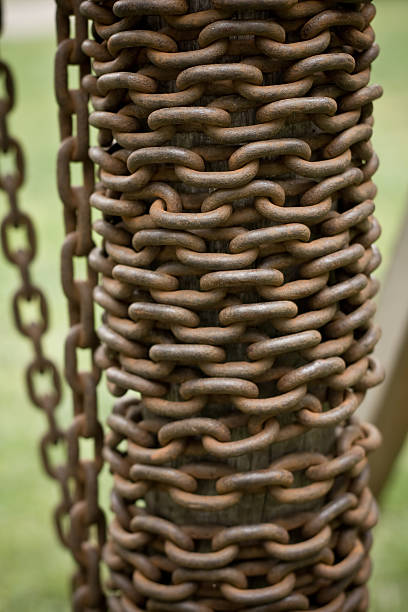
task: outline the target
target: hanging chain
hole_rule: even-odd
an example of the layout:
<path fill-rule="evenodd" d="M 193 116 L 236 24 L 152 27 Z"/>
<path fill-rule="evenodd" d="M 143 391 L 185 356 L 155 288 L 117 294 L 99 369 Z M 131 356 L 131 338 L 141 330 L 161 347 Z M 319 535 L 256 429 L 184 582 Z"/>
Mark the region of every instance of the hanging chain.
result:
<path fill-rule="evenodd" d="M 55 364 L 43 352 L 43 338 L 49 323 L 47 300 L 42 290 L 31 281 L 31 265 L 36 254 L 36 234 L 31 218 L 19 208 L 18 194 L 24 180 L 24 156 L 20 143 L 8 133 L 7 119 L 14 106 L 14 82 L 9 68 L 4 62 L 0 62 L 2 88 L 0 96 L 0 152 L 3 159 L 11 157 L 14 169 L 0 172 L 0 188 L 6 196 L 9 209 L 1 224 L 1 241 L 5 258 L 19 269 L 21 282 L 12 299 L 14 320 L 18 331 L 31 341 L 34 355 L 27 367 L 25 376 L 28 394 L 34 405 L 44 411 L 48 424 L 47 432 L 42 437 L 40 446 L 43 465 L 48 475 L 60 483 L 61 499 L 55 510 L 55 522 L 60 540 L 71 552 L 77 564 L 77 569 L 74 575 L 72 606 L 74 610 L 105 610 L 105 605 L 99 577 L 99 564 L 105 536 L 105 519 L 98 502 L 97 478 L 102 466 L 102 451 L 103 431 L 97 419 L 96 388 L 100 375 L 92 357 L 98 341 L 94 332 L 92 294 L 97 275 L 87 265 L 87 256 L 92 246 L 90 216 L 88 199 L 94 185 L 93 166 L 87 155 L 89 146 L 87 94 L 79 88 L 70 91 L 68 84 L 69 66 L 77 66 L 79 80 L 89 72 L 89 59 L 81 52 L 81 44 L 87 34 L 87 19 L 79 15 L 80 1 L 57 1 L 58 47 L 56 57 L 56 93 L 60 111 L 59 116 L 61 144 L 58 156 L 58 191 L 63 204 L 66 235 L 62 248 L 61 269 L 63 290 L 68 300 L 70 328 L 65 345 L 65 377 L 72 392 L 74 417 L 71 425 L 65 431 L 58 425 L 55 413 L 61 399 L 61 377 Z M 65 463 L 54 465 L 50 450 L 56 446 L 67 447 L 67 459 Z M 71 163 L 80 165 L 83 173 L 83 185 L 71 186 Z M 85 280 L 78 280 L 75 275 L 75 259 L 85 259 L 87 272 Z M 89 352 L 91 364 L 89 371 L 80 370 L 78 366 L 78 351 Z M 93 442 L 92 459 L 86 458 L 89 454 L 80 442 L 84 439 Z M 26 309 L 29 304 L 36 304 L 36 315 L 27 320 Z M 15 246 L 15 232 L 24 233 L 24 245 Z M 71 20 L 75 25 L 75 38 L 70 38 Z"/>
<path fill-rule="evenodd" d="M 73 584 L 74 591 L 73 602 L 74 610 L 104 610 L 104 600 L 99 578 L 99 565 L 102 547 L 105 539 L 105 516 L 98 504 L 98 475 L 102 468 L 103 429 L 97 419 L 96 387 L 101 376 L 94 360 L 94 352 L 99 344 L 94 330 L 93 289 L 97 281 L 97 275 L 88 264 L 88 254 L 93 248 L 89 199 L 94 187 L 94 167 L 89 157 L 88 96 L 81 86 L 81 81 L 90 71 L 90 60 L 80 49 L 88 34 L 88 20 L 79 14 L 81 0 L 57 0 L 56 20 L 58 44 L 55 61 L 55 80 L 56 96 L 59 107 L 60 145 L 57 166 L 58 191 L 64 207 L 64 220 L 66 234 L 61 251 L 61 273 L 63 290 L 68 300 L 69 322 L 70 328 L 65 341 L 65 378 L 72 392 L 74 419 L 67 431 L 69 474 L 74 483 L 74 499 L 70 514 L 70 545 L 78 567 Z M 79 186 L 72 183 L 72 171 L 75 166 L 79 167 L 82 174 Z M 71 67 L 75 67 L 75 76 L 78 80 L 78 88 L 70 89 L 69 76 Z M 90 459 L 84 452 L 85 440 L 91 441 L 93 447 Z M 90 362 L 88 370 L 80 368 L 79 361 L 80 355 Z M 85 263 L 85 279 L 78 278 L 78 264 Z"/>
<path fill-rule="evenodd" d="M 33 404 L 44 412 L 47 420 L 48 428 L 41 440 L 40 446 L 43 465 L 48 475 L 59 483 L 61 490 L 61 499 L 55 511 L 55 519 L 59 536 L 64 545 L 68 546 L 68 541 L 64 534 L 63 521 L 69 512 L 72 502 L 68 486 L 68 473 L 66 465 L 54 465 L 51 456 L 51 449 L 64 444 L 65 435 L 57 422 L 55 413 L 61 398 L 61 379 L 55 363 L 45 355 L 43 347 L 43 338 L 49 326 L 48 304 L 43 291 L 32 282 L 31 265 L 36 254 L 36 234 L 31 217 L 20 209 L 18 193 L 24 181 L 25 169 L 24 154 L 19 142 L 8 133 L 8 115 L 13 109 L 15 100 L 13 76 L 7 64 L 0 61 L 0 71 L 2 87 L 0 98 L 0 146 L 1 162 L 5 162 L 7 156 L 13 160 L 13 169 L 0 171 L 0 188 L 5 195 L 8 205 L 8 211 L 2 221 L 1 228 L 1 243 L 5 258 L 18 269 L 20 276 L 20 285 L 13 295 L 12 302 L 13 315 L 16 328 L 22 335 L 30 340 L 33 351 L 33 356 L 25 371 L 27 392 Z M 36 315 L 27 320 L 25 312 L 28 306 L 36 304 Z M 13 244 L 17 232 L 24 235 L 24 243 L 17 246 Z"/>

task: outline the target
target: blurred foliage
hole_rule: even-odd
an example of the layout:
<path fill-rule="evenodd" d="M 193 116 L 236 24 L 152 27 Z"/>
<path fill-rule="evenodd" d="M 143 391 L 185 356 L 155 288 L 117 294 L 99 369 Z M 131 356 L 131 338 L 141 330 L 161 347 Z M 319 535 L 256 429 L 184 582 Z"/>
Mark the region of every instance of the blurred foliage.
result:
<path fill-rule="evenodd" d="M 17 282 L 15 273 L 1 260 L 0 277 L 0 314 L 1 328 L 0 379 L 1 399 L 0 478 L 3 495 L 0 504 L 1 543 L 0 610 L 6 612 L 68 612 L 67 584 L 71 566 L 68 555 L 57 545 L 51 526 L 51 512 L 58 498 L 56 489 L 41 473 L 36 445 L 44 426 L 44 418 L 29 405 L 25 395 L 22 367 L 30 358 L 28 346 L 12 330 L 9 301 Z M 61 362 L 62 339 L 67 322 L 65 305 L 59 284 L 59 253 L 63 235 L 61 208 L 55 189 L 55 158 L 58 141 L 55 103 L 53 95 L 53 40 L 6 40 L 2 45 L 3 53 L 13 66 L 17 78 L 18 107 L 12 118 L 13 133 L 25 142 L 28 161 L 27 182 L 22 194 L 23 207 L 35 215 L 39 236 L 39 257 L 34 268 L 36 280 L 46 289 L 52 303 L 51 331 L 47 339 L 47 350 Z M 378 15 L 374 25 L 383 51 L 374 68 L 372 81 L 384 85 L 385 96 L 375 104 L 376 125 L 374 143 L 381 159 L 381 166 L 376 178 L 378 183 L 377 214 L 383 227 L 383 235 L 379 243 L 387 264 L 397 235 L 406 202 L 408 179 L 407 115 L 408 87 L 403 58 L 408 57 L 408 3 L 404 0 L 378 1 Z M 407 608 L 408 594 L 408 540 L 407 536 L 408 510 L 406 491 L 408 484 L 408 451 L 401 456 L 383 497 L 383 512 L 380 524 L 375 530 L 374 561 L 374 578 L 371 583 L 372 611 L 404 612 Z M 70 418 L 69 399 L 67 394 L 60 414 L 65 422 Z M 109 411 L 110 400 L 101 388 L 101 408 L 104 415 Z M 102 491 L 103 505 L 108 507 L 108 485 L 105 481 Z M 5 202 L 0 201 L 0 214 L 5 212 Z"/>

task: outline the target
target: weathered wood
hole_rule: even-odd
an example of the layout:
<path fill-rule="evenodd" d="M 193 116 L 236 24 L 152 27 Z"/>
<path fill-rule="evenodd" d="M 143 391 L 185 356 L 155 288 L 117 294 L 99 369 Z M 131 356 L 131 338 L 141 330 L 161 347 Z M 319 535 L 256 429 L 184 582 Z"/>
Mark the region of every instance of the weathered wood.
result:
<path fill-rule="evenodd" d="M 371 486 L 376 497 L 380 495 L 391 473 L 405 440 L 408 429 L 408 316 L 405 325 L 405 330 L 401 335 L 400 351 L 397 355 L 396 363 L 393 371 L 389 373 L 385 389 L 385 394 L 381 410 L 376 418 L 375 423 L 382 433 L 383 437 L 382 447 L 373 455 L 370 462 L 372 467 Z"/>
<path fill-rule="evenodd" d="M 403 445 L 408 429 L 408 273 L 408 211 L 403 226 L 386 280 L 380 296 L 380 305 L 377 319 L 382 329 L 382 337 L 377 347 L 377 354 L 386 371 L 386 382 L 370 392 L 361 409 L 361 417 L 377 425 L 383 436 L 383 446 L 371 457 L 372 473 L 372 490 L 378 497 L 390 475 L 396 459 Z"/>

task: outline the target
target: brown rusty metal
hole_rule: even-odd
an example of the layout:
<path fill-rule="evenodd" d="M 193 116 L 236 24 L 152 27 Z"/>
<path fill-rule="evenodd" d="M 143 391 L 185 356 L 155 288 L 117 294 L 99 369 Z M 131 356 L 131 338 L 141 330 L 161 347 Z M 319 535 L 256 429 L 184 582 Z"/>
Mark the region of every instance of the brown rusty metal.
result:
<path fill-rule="evenodd" d="M 100 581 L 99 568 L 102 548 L 105 541 L 105 515 L 98 502 L 98 477 L 102 467 L 103 428 L 98 419 L 96 388 L 100 378 L 100 372 L 94 360 L 94 354 L 98 343 L 94 328 L 94 309 L 92 293 L 98 277 L 88 263 L 88 256 L 93 247 L 89 198 L 94 186 L 94 167 L 89 157 L 88 94 L 79 86 L 80 82 L 90 71 L 89 59 L 80 48 L 88 33 L 88 20 L 79 13 L 80 1 L 56 0 L 57 49 L 55 59 L 55 91 L 59 110 L 60 144 L 57 162 L 57 181 L 59 195 L 63 205 L 65 233 L 61 251 L 61 278 L 63 290 L 68 302 L 69 328 L 65 341 L 65 379 L 71 391 L 74 417 L 66 432 L 68 471 L 73 491 L 73 503 L 70 511 L 69 546 L 77 564 L 77 569 L 73 578 L 72 607 L 76 610 L 105 610 L 105 601 Z M 85 453 L 81 440 L 89 440 L 94 443 L 91 456 Z M 72 88 L 68 75 L 74 66 L 78 88 Z M 82 259 L 85 263 L 85 279 L 78 274 L 78 262 Z M 76 185 L 72 178 L 74 166 L 79 168 L 80 183 Z M 89 369 L 82 368 L 78 363 L 81 355 L 88 358 Z"/>
<path fill-rule="evenodd" d="M 371 2 L 272 0 L 193 1 L 86 0 L 80 12 L 92 21 L 92 36 L 81 49 L 93 59 L 93 75 L 82 79 L 94 107 L 89 123 L 99 129 L 99 144 L 89 150 L 101 179 L 90 199 L 92 206 L 103 214 L 93 227 L 103 240 L 89 258 L 101 279 L 93 297 L 104 310 L 97 361 L 106 372 L 109 389 L 118 399 L 109 418 L 104 454 L 113 474 L 112 509 L 114 513 L 104 557 L 110 569 L 109 609 L 208 612 L 215 610 L 360 610 L 368 609 L 370 529 L 376 523 L 376 505 L 368 486 L 367 454 L 379 444 L 377 430 L 356 420 L 355 414 L 367 390 L 382 380 L 383 371 L 371 354 L 380 333 L 372 321 L 377 283 L 372 275 L 381 260 L 373 243 L 381 231 L 373 215 L 375 187 L 371 179 L 379 163 L 371 145 L 373 101 L 381 95 L 381 87 L 369 84 L 371 63 L 379 53 L 370 24 L 376 12 Z"/>
<path fill-rule="evenodd" d="M 45 297 L 31 282 L 27 270 L 35 250 L 34 229 L 15 203 L 23 168 L 22 153 L 3 126 L 13 98 L 9 72 L 2 67 L 8 92 L 0 106 L 2 150 L 16 152 L 16 174 L 1 177 L 1 186 L 9 195 L 11 210 L 3 225 L 3 247 L 7 258 L 21 269 L 23 281 L 14 301 L 17 328 L 33 340 L 36 356 L 28 371 L 29 394 L 51 420 L 43 444 L 46 469 L 61 482 L 64 497 L 56 515 L 61 539 L 71 549 L 78 567 L 73 582 L 74 610 L 209 612 L 227 610 L 270 612 L 281 610 L 363 611 L 368 609 L 371 531 L 377 520 L 376 504 L 369 488 L 368 454 L 380 444 L 375 427 L 359 423 L 355 414 L 369 388 L 381 382 L 383 371 L 371 354 L 380 334 L 372 320 L 378 284 L 372 275 L 381 261 L 374 243 L 380 232 L 374 213 L 376 157 L 371 144 L 373 101 L 381 95 L 381 87 L 369 84 L 371 63 L 379 53 L 370 24 L 376 12 L 370 1 L 302 0 L 57 0 L 57 46 L 55 76 L 61 139 L 58 161 L 58 190 L 63 203 L 66 234 L 61 253 L 62 285 L 69 304 L 70 327 L 65 344 L 65 375 L 73 397 L 74 419 L 63 433 L 53 419 L 61 388 L 56 368 L 39 351 L 47 322 Z M 113 473 L 112 519 L 106 544 L 104 515 L 98 504 L 98 476 L 105 460 Z M 109 430 L 104 438 L 97 414 L 96 388 L 104 369 L 110 392 L 119 398 L 107 420 Z M 48 444 L 62 441 L 68 446 L 67 464 L 54 469 L 47 462 Z M 39 300 L 39 321 L 27 326 L 19 304 L 34 297 Z M 13 251 L 8 238 L 11 226 L 27 228 L 28 248 Z M 56 388 L 45 396 L 37 394 L 32 378 L 47 370 Z M 104 595 L 98 572 L 102 548 L 109 575 Z M 104 308 L 102 326 L 94 333 L 93 302 Z M 95 441 L 92 459 L 81 457 L 82 438 Z M 91 369 L 79 371 L 78 354 L 90 354 Z M 76 258 L 86 260 L 86 279 L 76 276 Z M 98 132 L 98 144 L 89 148 L 88 121 Z M 93 226 L 99 245 L 93 243 L 90 205 L 101 214 Z M 68 77 L 73 65 L 80 86 L 72 90 Z M 80 185 L 71 181 L 75 164 L 82 172 Z M 100 171 L 94 185 L 94 163 Z M 88 118 L 88 97 L 94 109 Z"/>

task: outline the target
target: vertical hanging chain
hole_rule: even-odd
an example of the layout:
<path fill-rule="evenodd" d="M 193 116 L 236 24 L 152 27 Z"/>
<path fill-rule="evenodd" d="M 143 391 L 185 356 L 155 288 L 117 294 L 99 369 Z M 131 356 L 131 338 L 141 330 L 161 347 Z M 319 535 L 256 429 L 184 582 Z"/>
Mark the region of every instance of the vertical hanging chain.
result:
<path fill-rule="evenodd" d="M 61 254 L 61 274 L 63 290 L 68 301 L 69 321 L 70 328 L 65 341 L 65 378 L 72 392 L 74 418 L 67 432 L 69 475 L 74 484 L 74 497 L 70 515 L 70 546 L 78 566 L 73 583 L 73 606 L 75 610 L 104 610 L 104 600 L 99 577 L 99 564 L 105 537 L 105 516 L 98 504 L 98 475 L 103 465 L 102 451 L 103 441 L 103 429 L 97 419 L 96 388 L 101 374 L 94 361 L 94 352 L 98 344 L 95 332 L 92 293 L 97 280 L 97 275 L 88 264 L 88 255 L 93 247 L 89 198 L 94 186 L 94 167 L 88 156 L 89 140 L 88 115 L 88 96 L 80 85 L 83 77 L 90 73 L 90 59 L 82 52 L 81 46 L 88 33 L 88 20 L 79 14 L 81 0 L 57 0 L 56 24 L 58 45 L 55 60 L 55 82 L 56 96 L 59 107 L 60 146 L 57 165 L 58 192 L 64 207 L 65 236 Z M 70 88 L 69 77 L 70 67 L 75 67 L 75 77 L 79 80 L 76 88 Z M 80 184 L 73 184 L 72 172 L 74 167 L 79 167 L 82 174 Z M 84 456 L 84 440 L 92 441 L 93 447 L 90 459 Z M 80 355 L 89 358 L 89 370 L 82 369 L 78 362 Z M 78 278 L 78 265 L 85 263 L 85 279 Z"/>
<path fill-rule="evenodd" d="M 74 414 L 72 424 L 64 431 L 56 420 L 56 411 L 61 399 L 61 378 L 55 363 L 46 356 L 43 349 L 43 337 L 49 327 L 48 304 L 43 292 L 31 279 L 31 265 L 36 254 L 36 232 L 30 216 L 20 210 L 18 194 L 24 180 L 24 155 L 20 143 L 9 134 L 7 119 L 14 106 L 14 82 L 9 66 L 0 61 L 0 160 L 12 159 L 12 170 L 0 170 L 0 189 L 7 197 L 8 211 L 1 223 L 1 242 L 5 258 L 19 270 L 21 282 L 14 294 L 12 302 L 14 321 L 19 332 L 32 342 L 33 357 L 26 369 L 25 375 L 28 394 L 33 404 L 45 413 L 49 425 L 40 443 L 42 461 L 46 473 L 60 484 L 61 497 L 54 514 L 58 536 L 65 547 L 70 549 L 77 565 L 73 580 L 72 608 L 77 611 L 105 610 L 105 605 L 99 577 L 99 564 L 105 536 L 105 522 L 104 515 L 98 504 L 97 478 L 102 466 L 102 450 L 103 430 L 97 419 L 96 388 L 100 374 L 94 363 L 93 355 L 97 342 L 94 332 L 92 294 L 97 275 L 87 265 L 87 256 L 92 246 L 88 199 L 94 184 L 93 165 L 88 156 L 88 122 L 87 94 L 79 88 L 70 91 L 68 84 L 68 66 L 77 66 L 79 80 L 89 72 L 89 59 L 81 53 L 81 44 L 87 33 L 87 20 L 79 15 L 79 1 L 58 1 L 57 6 L 58 47 L 56 57 L 56 93 L 60 111 L 59 116 L 61 143 L 58 158 L 58 190 L 63 203 L 66 234 L 62 249 L 61 263 L 63 288 L 68 301 L 70 327 L 65 346 L 65 377 L 72 391 Z M 71 163 L 81 165 L 83 177 L 81 186 L 71 186 Z M 74 270 L 75 258 L 83 258 L 86 263 L 86 280 L 77 280 Z M 90 371 L 83 371 L 78 368 L 78 350 L 90 352 Z M 58 446 L 67 451 L 66 462 L 54 464 L 50 450 Z M 93 442 L 92 458 L 82 457 L 81 438 Z M 36 314 L 27 319 L 26 309 L 29 304 L 36 306 Z M 24 243 L 16 246 L 15 232 L 24 235 Z M 71 18 L 75 25 L 75 38 L 70 38 Z M 0 23 L 2 11 L 0 2 Z"/>
<path fill-rule="evenodd" d="M 33 356 L 25 371 L 26 388 L 30 399 L 35 406 L 43 411 L 47 420 L 48 430 L 42 437 L 40 445 L 43 466 L 48 475 L 59 483 L 61 488 L 61 500 L 55 511 L 57 530 L 63 543 L 67 545 L 63 527 L 63 517 L 68 514 L 71 502 L 67 481 L 67 470 L 65 465 L 53 465 L 50 449 L 64 442 L 64 434 L 57 422 L 55 413 L 61 398 L 61 379 L 55 363 L 46 356 L 43 346 L 43 338 L 49 326 L 48 304 L 43 291 L 32 281 L 31 266 L 36 254 L 37 247 L 35 230 L 31 217 L 20 209 L 19 200 L 19 191 L 23 184 L 25 176 L 25 160 L 21 144 L 8 132 L 8 115 L 13 110 L 15 102 L 14 80 L 9 67 L 5 62 L 0 61 L 0 81 L 2 85 L 0 95 L 0 161 L 3 167 L 0 171 L 0 189 L 4 194 L 9 208 L 1 223 L 1 242 L 4 258 L 18 269 L 20 277 L 20 285 L 14 293 L 12 300 L 12 309 L 15 326 L 21 335 L 29 339 L 33 350 Z M 4 170 L 4 165 L 7 156 L 12 160 L 12 168 Z M 27 321 L 26 308 L 31 305 L 31 318 Z M 20 244 L 16 246 L 15 235 L 20 232 Z M 33 305 L 37 308 L 34 314 Z"/>
<path fill-rule="evenodd" d="M 21 144 L 8 132 L 8 116 L 14 108 L 15 100 L 14 80 L 9 67 L 5 62 L 0 61 L 0 81 L 2 85 L 0 95 L 0 162 L 3 167 L 0 171 L 0 190 L 4 193 L 8 208 L 1 224 L 1 244 L 4 256 L 8 262 L 18 269 L 20 277 L 20 284 L 12 297 L 12 309 L 15 326 L 21 335 L 29 339 L 33 350 L 33 356 L 25 370 L 25 379 L 28 396 L 34 405 L 45 413 L 47 421 L 47 430 L 40 440 L 40 449 L 43 466 L 47 474 L 59 483 L 61 494 L 60 501 L 55 510 L 55 523 L 60 540 L 68 548 L 69 544 L 64 527 L 65 520 L 69 513 L 72 503 L 68 483 L 68 473 L 67 464 L 53 464 L 51 449 L 64 446 L 65 434 L 58 424 L 56 417 L 56 411 L 61 399 L 61 378 L 55 363 L 46 356 L 43 346 L 43 339 L 49 327 L 48 303 L 42 289 L 32 282 L 31 266 L 37 251 L 36 233 L 31 217 L 20 209 L 19 200 L 19 191 L 23 184 L 25 176 L 25 160 Z M 5 157 L 12 159 L 12 168 L 4 170 Z M 15 244 L 15 233 L 20 233 L 19 245 Z M 31 316 L 28 321 L 26 310 L 31 305 Z"/>

